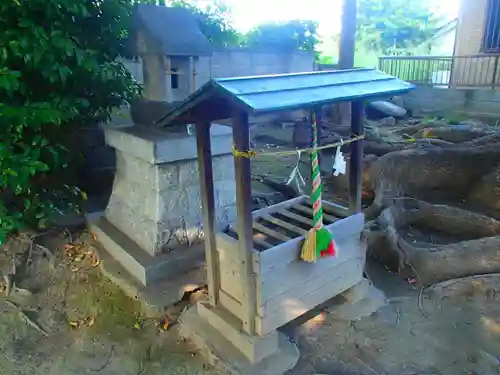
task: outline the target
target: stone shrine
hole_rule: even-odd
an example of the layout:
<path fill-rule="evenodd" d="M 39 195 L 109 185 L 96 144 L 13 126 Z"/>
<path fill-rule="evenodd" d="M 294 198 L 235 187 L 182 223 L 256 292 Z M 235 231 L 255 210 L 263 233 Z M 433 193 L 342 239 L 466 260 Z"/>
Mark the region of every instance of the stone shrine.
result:
<path fill-rule="evenodd" d="M 104 216 L 92 229 L 107 252 L 143 285 L 147 286 L 154 281 L 180 274 L 196 266 L 196 260 L 203 260 L 203 248 L 190 246 L 203 241 L 197 144 L 195 137 L 189 134 L 185 126 L 163 129 L 154 126 L 154 122 L 174 104 L 159 100 L 165 97 L 166 80 L 156 79 L 164 75 L 165 63 L 171 56 L 190 58 L 191 63 L 198 52 L 201 55 L 209 53 L 209 43 L 198 29 L 192 15 L 184 9 L 161 7 L 150 5 L 141 5 L 136 8 L 135 25 L 136 54 L 140 55 L 144 62 L 144 98 L 131 106 L 133 124 L 117 126 L 107 125 L 104 130 L 107 144 L 115 150 L 117 163 L 112 193 Z M 234 163 L 232 155 L 232 131 L 230 127 L 215 124 L 211 130 L 213 177 L 215 182 L 216 217 L 220 225 L 235 219 L 235 202 Z M 168 19 L 183 20 L 184 33 L 182 43 L 161 33 L 161 26 Z"/>

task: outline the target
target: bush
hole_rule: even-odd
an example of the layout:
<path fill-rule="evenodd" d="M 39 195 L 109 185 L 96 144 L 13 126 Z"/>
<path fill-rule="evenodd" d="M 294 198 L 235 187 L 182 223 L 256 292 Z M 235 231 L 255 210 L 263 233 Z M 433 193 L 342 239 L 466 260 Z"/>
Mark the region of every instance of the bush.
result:
<path fill-rule="evenodd" d="M 65 146 L 65 136 L 71 128 L 79 124 L 93 123 L 109 119 L 111 110 L 133 99 L 139 92 L 139 87 L 125 68 L 117 59 L 127 55 L 126 42 L 132 2 L 125 0 L 1 0 L 0 5 L 0 242 L 4 242 L 8 234 L 28 226 L 46 227 L 53 211 L 57 211 L 69 195 L 81 193 L 77 188 L 72 188 L 65 176 L 72 165 L 75 154 Z"/>

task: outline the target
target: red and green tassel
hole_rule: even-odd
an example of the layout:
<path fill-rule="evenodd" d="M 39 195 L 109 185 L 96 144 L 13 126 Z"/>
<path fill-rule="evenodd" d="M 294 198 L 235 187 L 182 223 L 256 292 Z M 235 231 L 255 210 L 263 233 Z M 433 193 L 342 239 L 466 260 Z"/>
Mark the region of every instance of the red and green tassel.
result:
<path fill-rule="evenodd" d="M 335 243 L 330 232 L 323 226 L 322 191 L 322 187 L 317 149 L 318 145 L 318 136 L 316 119 L 313 111 L 311 111 L 312 127 L 313 139 L 312 146 L 313 150 L 311 155 L 312 167 L 312 192 L 311 197 L 313 209 L 313 228 L 310 229 L 303 244 L 301 254 L 301 259 L 307 262 L 315 262 L 318 257 L 336 256 Z"/>

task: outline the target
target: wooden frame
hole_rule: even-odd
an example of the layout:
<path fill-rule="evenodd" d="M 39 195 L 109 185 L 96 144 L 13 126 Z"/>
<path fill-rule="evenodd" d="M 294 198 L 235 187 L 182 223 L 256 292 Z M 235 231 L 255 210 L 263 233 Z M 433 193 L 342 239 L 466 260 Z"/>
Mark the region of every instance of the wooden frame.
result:
<path fill-rule="evenodd" d="M 332 233 L 340 249 L 338 256 L 313 264 L 300 261 L 300 248 L 305 236 L 312 225 L 312 209 L 308 197 L 299 197 L 252 213 L 250 159 L 243 157 L 235 157 L 236 192 L 237 200 L 237 221 L 224 232 L 215 233 L 214 215 L 215 209 L 212 170 L 210 155 L 210 122 L 197 122 L 196 127 L 205 234 L 205 243 L 210 305 L 224 308 L 241 320 L 243 331 L 249 334 L 265 335 L 361 281 L 365 260 L 361 240 L 365 217 L 361 214 L 362 142 L 351 143 L 351 159 L 349 171 L 349 208 L 324 201 L 325 225 Z M 247 151 L 250 147 L 248 113 L 234 107 L 233 112 L 233 139 L 236 150 Z M 364 114 L 363 102 L 359 101 L 352 104 L 352 137 L 363 134 Z M 321 107 L 311 109 L 320 115 Z"/>

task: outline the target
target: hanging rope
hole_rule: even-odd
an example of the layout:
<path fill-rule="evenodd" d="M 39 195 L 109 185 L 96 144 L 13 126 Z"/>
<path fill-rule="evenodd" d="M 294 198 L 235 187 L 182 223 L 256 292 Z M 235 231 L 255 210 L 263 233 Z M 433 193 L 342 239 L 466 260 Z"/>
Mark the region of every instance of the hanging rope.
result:
<path fill-rule="evenodd" d="M 318 156 L 318 145 L 317 125 L 314 111 L 311 112 L 313 139 L 313 144 L 311 157 L 312 169 L 312 186 L 311 201 L 313 209 L 313 227 L 309 231 L 302 247 L 301 256 L 302 260 L 309 262 L 315 262 L 318 257 L 331 256 L 335 256 L 335 244 L 331 234 L 323 225 L 322 192 L 322 187 Z"/>
<path fill-rule="evenodd" d="M 257 150 L 252 150 L 252 149 L 245 151 L 237 150 L 233 143 L 232 152 L 235 157 L 240 157 L 251 158 L 261 156 L 292 156 L 297 154 L 297 152 L 304 153 L 311 153 L 326 149 L 333 148 L 358 141 L 364 139 L 364 135 L 359 135 L 344 141 L 340 141 L 321 146 L 299 149 L 269 152 L 264 152 Z"/>

